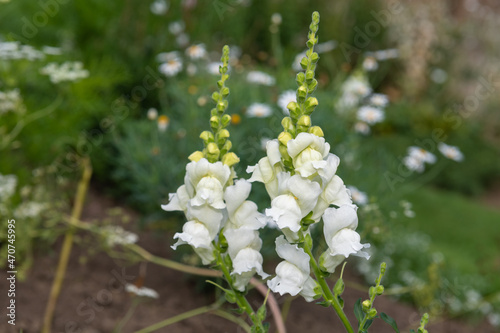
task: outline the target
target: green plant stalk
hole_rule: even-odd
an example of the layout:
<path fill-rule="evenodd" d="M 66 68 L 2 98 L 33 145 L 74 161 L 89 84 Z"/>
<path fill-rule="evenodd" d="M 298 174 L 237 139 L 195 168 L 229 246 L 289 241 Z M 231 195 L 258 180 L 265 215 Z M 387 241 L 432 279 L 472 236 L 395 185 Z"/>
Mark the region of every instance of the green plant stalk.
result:
<path fill-rule="evenodd" d="M 65 275 L 71 252 L 75 230 L 74 226 L 69 226 L 65 234 L 64 240 L 55 277 L 53 282 L 46 309 L 42 331 L 42 333 L 51 333 L 51 325 L 55 309 Z M 88 158 L 83 158 L 83 173 L 79 183 L 71 216 L 71 220 L 74 221 L 78 220 L 81 215 L 88 187 L 92 172 L 92 167 Z"/>
<path fill-rule="evenodd" d="M 323 274 L 319 268 L 317 263 L 307 242 L 303 242 L 305 252 L 309 255 L 310 259 L 310 263 L 312 267 L 314 274 L 322 290 L 323 298 L 329 302 L 330 302 L 335 311 L 345 327 L 347 332 L 354 333 L 352 326 L 344 312 L 340 304 L 336 298 L 333 294 L 324 277 L 323 278 Z"/>
<path fill-rule="evenodd" d="M 140 302 L 137 298 L 136 296 L 133 300 L 131 305 L 126 314 L 120 321 L 117 326 L 114 330 L 113 332 L 116 333 L 120 333 L 123 328 L 128 321 L 129 321 L 136 309 Z"/>
<path fill-rule="evenodd" d="M 209 312 L 217 308 L 219 306 L 218 302 L 210 305 L 205 306 L 185 312 L 157 323 L 135 332 L 136 333 L 146 333 L 153 332 L 162 328 L 173 324 L 192 317 L 205 313 Z"/>
<path fill-rule="evenodd" d="M 212 314 L 219 316 L 232 322 L 240 326 L 245 332 L 250 333 L 251 333 L 251 327 L 241 318 L 235 316 L 223 310 L 219 309 L 212 310 Z"/>
<path fill-rule="evenodd" d="M 258 330 L 255 332 L 266 332 L 261 322 L 250 304 L 246 298 L 242 293 L 237 290 L 233 289 L 233 282 L 230 273 L 227 268 L 225 264 L 219 249 L 216 250 L 217 256 L 217 264 L 219 265 L 224 276 L 235 296 L 237 305 L 248 314 L 252 322 Z"/>

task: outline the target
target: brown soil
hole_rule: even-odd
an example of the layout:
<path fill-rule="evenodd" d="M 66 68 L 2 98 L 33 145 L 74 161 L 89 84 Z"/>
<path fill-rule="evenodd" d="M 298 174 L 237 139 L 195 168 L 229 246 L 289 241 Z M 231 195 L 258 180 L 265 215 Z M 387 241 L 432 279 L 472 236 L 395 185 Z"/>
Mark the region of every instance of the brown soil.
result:
<path fill-rule="evenodd" d="M 106 253 L 98 253 L 88 257 L 86 263 L 81 263 L 81 258 L 86 257 L 88 250 L 83 243 L 74 247 L 55 314 L 52 333 L 110 333 L 124 316 L 129 308 L 132 300 L 131 296 L 123 290 L 123 285 L 118 281 L 120 276 L 128 282 L 133 282 L 139 273 L 139 265 L 123 266 L 119 261 L 111 259 Z M 160 295 L 159 299 L 148 301 L 140 304 L 122 332 L 133 332 L 165 319 L 213 302 L 214 298 L 214 291 L 200 292 L 203 282 L 180 272 L 149 264 L 147 270 L 144 285 L 157 291 Z M 17 283 L 16 298 L 17 311 L 16 326 L 8 325 L 3 313 L 0 323 L 0 332 L 5 333 L 17 332 L 30 333 L 40 332 L 45 308 L 58 259 L 61 242 L 57 242 L 52 253 L 39 255 L 32 268 L 26 281 Z M 297 297 L 292 303 L 286 322 L 288 333 L 315 332 L 345 332 L 342 326 L 332 309 L 308 303 Z M 202 332 L 243 332 L 241 328 L 225 319 L 209 314 L 203 314 L 161 329 L 156 332 L 177 332 L 181 333 Z M 396 319 L 401 330 L 408 333 L 408 327 L 417 328 L 420 315 L 417 310 L 406 304 L 402 304 L 388 297 L 382 296 L 376 299 L 377 310 L 388 313 Z M 487 333 L 494 332 L 494 328 L 483 322 L 478 328 L 457 320 L 438 320 L 428 326 L 430 332 L 452 332 L 456 333 L 477 332 Z M 93 191 L 88 198 L 83 219 L 89 221 L 103 217 L 108 209 L 116 205 L 114 201 Z M 141 232 L 139 244 L 154 254 L 168 258 L 172 251 L 168 247 L 172 237 L 161 237 L 152 232 Z M 352 323 L 356 319 L 351 315 L 354 304 L 358 298 L 367 298 L 367 293 L 347 287 L 344 293 L 345 305 Z M 369 331 L 373 333 L 391 332 L 390 327 L 378 319 Z M 360 278 L 351 272 L 346 272 L 346 280 L 360 283 Z M 251 295 L 251 302 L 258 304 L 263 300 L 257 293 Z M 0 279 L 0 289 L 3 295 L 7 286 L 5 278 Z M 7 305 L 7 299 L 2 295 L 0 302 L 0 308 L 5 309 Z M 126 209 L 127 214 L 134 218 L 138 214 Z M 286 298 L 277 296 L 278 303 L 283 304 Z M 272 323 L 272 317 L 267 320 Z"/>

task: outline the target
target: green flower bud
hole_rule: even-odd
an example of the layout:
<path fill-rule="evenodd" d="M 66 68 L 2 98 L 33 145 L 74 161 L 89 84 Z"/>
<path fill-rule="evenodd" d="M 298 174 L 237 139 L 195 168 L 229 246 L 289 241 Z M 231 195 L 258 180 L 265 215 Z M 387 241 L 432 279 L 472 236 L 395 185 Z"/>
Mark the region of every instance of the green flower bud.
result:
<path fill-rule="evenodd" d="M 210 119 L 210 124 L 211 128 L 215 131 L 218 129 L 219 123 L 219 117 L 217 116 L 212 116 Z"/>
<path fill-rule="evenodd" d="M 195 151 L 195 152 L 191 154 L 188 158 L 190 160 L 194 162 L 196 162 L 204 158 L 204 153 L 200 151 Z"/>
<path fill-rule="evenodd" d="M 376 294 L 378 295 L 382 295 L 384 291 L 384 287 L 381 285 L 380 285 L 376 287 L 375 290 Z"/>
<path fill-rule="evenodd" d="M 318 62 L 319 58 L 319 57 L 318 53 L 314 52 L 313 54 L 312 52 L 311 58 L 310 56 L 311 62 L 316 63 Z"/>
<path fill-rule="evenodd" d="M 208 144 L 206 149 L 207 151 L 207 155 L 210 157 L 214 157 L 217 159 L 220 153 L 220 151 L 217 145 L 213 142 L 212 142 Z"/>
<path fill-rule="evenodd" d="M 232 147 L 232 142 L 230 140 L 226 140 L 222 148 L 222 153 L 224 154 L 228 152 Z"/>
<path fill-rule="evenodd" d="M 227 114 L 223 115 L 221 119 L 222 127 L 227 127 L 231 121 L 231 116 Z"/>
<path fill-rule="evenodd" d="M 225 139 L 229 137 L 230 135 L 229 131 L 226 129 L 221 129 L 217 134 L 217 135 L 219 139 L 223 138 Z"/>
<path fill-rule="evenodd" d="M 290 111 L 290 115 L 294 118 L 296 119 L 300 114 L 301 112 L 300 107 L 297 102 L 291 102 L 287 105 L 287 109 Z"/>
<path fill-rule="evenodd" d="M 308 92 L 306 87 L 302 86 L 300 86 L 297 90 L 297 101 L 302 103 L 305 101 Z"/>
<path fill-rule="evenodd" d="M 219 113 L 223 113 L 226 108 L 226 106 L 224 102 L 225 101 L 220 101 L 222 102 L 218 102 L 216 107 Z"/>
<path fill-rule="evenodd" d="M 231 167 L 239 162 L 240 160 L 235 153 L 231 152 L 226 154 L 222 157 L 222 163 L 230 167 Z"/>
<path fill-rule="evenodd" d="M 341 295 L 343 292 L 345 288 L 345 285 L 342 278 L 339 278 L 336 283 L 333 289 L 333 291 L 335 295 Z"/>
<path fill-rule="evenodd" d="M 284 117 L 281 122 L 282 125 L 285 131 L 287 131 L 292 128 L 293 128 L 293 123 L 291 118 L 289 117 Z"/>
<path fill-rule="evenodd" d="M 310 70 L 307 70 L 305 74 L 306 80 L 309 83 L 313 78 L 314 80 L 314 73 L 315 75 L 314 71 Z"/>
<path fill-rule="evenodd" d="M 365 313 L 366 313 L 370 310 L 371 306 L 371 304 L 370 300 L 366 299 L 368 300 L 363 301 L 362 304 L 362 308 Z"/>
<path fill-rule="evenodd" d="M 308 132 L 315 135 L 319 137 L 323 137 L 324 135 L 323 131 L 322 130 L 319 126 L 313 126 L 309 128 Z"/>
<path fill-rule="evenodd" d="M 229 95 L 230 91 L 228 87 L 223 87 L 225 88 L 222 88 L 221 92 L 223 97 L 225 98 L 226 97 Z"/>
<path fill-rule="evenodd" d="M 386 266 L 387 266 L 385 262 L 382 262 L 380 268 L 380 272 L 383 276 L 385 274 L 386 270 Z"/>
<path fill-rule="evenodd" d="M 375 287 L 371 286 L 369 289 L 369 296 L 372 297 L 375 295 L 376 291 L 375 292 Z"/>
<path fill-rule="evenodd" d="M 307 58 L 308 57 L 303 57 L 300 62 L 300 64 L 302 68 L 303 69 L 305 70 L 306 69 L 309 62 Z"/>
<path fill-rule="evenodd" d="M 223 87 L 224 83 L 224 81 L 223 80 L 219 80 L 217 83 L 219 89 Z"/>
<path fill-rule="evenodd" d="M 314 79 L 309 83 L 307 84 L 309 92 L 313 92 L 316 89 L 318 82 L 316 79 Z"/>
<path fill-rule="evenodd" d="M 212 132 L 208 131 L 204 131 L 200 134 L 200 138 L 207 144 L 214 141 L 214 136 Z"/>
<path fill-rule="evenodd" d="M 287 148 L 287 146 L 280 144 L 279 146 L 279 150 L 282 157 L 286 166 L 287 163 L 285 162 L 290 161 L 291 163 L 291 158 L 288 153 Z"/>
<path fill-rule="evenodd" d="M 281 144 L 285 146 L 287 146 L 288 141 L 294 138 L 292 136 L 289 132 L 282 132 L 278 135 L 278 139 Z"/>
<path fill-rule="evenodd" d="M 318 25 L 320 21 L 320 16 L 319 12 L 315 11 L 312 14 L 312 22 L 316 25 Z"/>
<path fill-rule="evenodd" d="M 211 116 L 218 116 L 218 112 L 216 108 L 212 108 L 214 109 L 211 109 Z"/>
<path fill-rule="evenodd" d="M 309 116 L 305 115 L 304 115 L 300 117 L 297 123 L 298 126 L 307 127 L 308 129 L 311 125 L 311 118 Z"/>
<path fill-rule="evenodd" d="M 368 313 L 368 317 L 371 319 L 375 318 L 377 314 L 377 310 L 375 308 L 371 308 L 373 309 L 370 309 Z"/>
<path fill-rule="evenodd" d="M 313 48 L 315 44 L 315 39 L 309 39 L 306 44 L 308 48 Z"/>
<path fill-rule="evenodd" d="M 213 101 L 217 103 L 218 102 L 220 98 L 220 94 L 217 92 L 213 92 L 212 97 Z"/>
<path fill-rule="evenodd" d="M 302 85 L 303 84 L 305 80 L 305 76 L 304 72 L 299 72 L 296 77 L 296 81 L 298 85 Z"/>

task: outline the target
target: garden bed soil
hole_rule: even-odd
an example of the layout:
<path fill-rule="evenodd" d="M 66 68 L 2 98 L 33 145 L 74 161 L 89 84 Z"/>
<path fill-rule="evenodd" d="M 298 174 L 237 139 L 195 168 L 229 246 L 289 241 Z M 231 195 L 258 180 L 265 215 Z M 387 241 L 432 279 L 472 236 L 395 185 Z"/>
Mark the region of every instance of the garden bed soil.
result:
<path fill-rule="evenodd" d="M 53 333 L 110 333 L 127 312 L 133 299 L 123 288 L 120 279 L 132 282 L 138 275 L 140 265 L 122 266 L 120 262 L 112 259 L 105 253 L 88 254 L 88 248 L 82 243 L 74 246 L 66 276 L 57 305 L 52 327 Z M 165 319 L 214 302 L 214 293 L 212 289 L 207 292 L 199 291 L 204 281 L 180 272 L 148 263 L 144 285 L 159 292 L 159 298 L 141 303 L 122 331 L 124 333 L 133 332 Z M 7 333 L 37 333 L 41 331 L 44 312 L 58 260 L 58 256 L 62 241 L 58 241 L 53 247 L 53 252 L 38 255 L 26 280 L 16 284 L 16 326 L 9 325 L 3 313 L 0 323 L 0 332 Z M 286 321 L 287 333 L 318 332 L 341 332 L 345 331 L 332 309 L 319 306 L 297 297 L 292 303 Z M 244 332 L 241 328 L 225 319 L 211 314 L 203 314 L 158 330 L 157 332 L 189 333 L 212 332 Z M 413 307 L 382 295 L 376 299 L 376 308 L 381 312 L 385 312 L 396 319 L 402 332 L 408 332 L 409 328 L 417 328 L 421 314 Z M 477 332 L 488 333 L 496 331 L 485 321 L 476 325 L 459 320 L 437 319 L 427 327 L 430 333 L 466 333 Z M 89 221 L 103 218 L 109 208 L 117 206 L 116 202 L 92 190 L 88 197 L 82 220 Z M 171 235 L 161 236 L 153 231 L 140 232 L 139 244 L 155 255 L 170 257 Z M 357 299 L 367 297 L 367 292 L 358 290 L 348 286 L 343 295 L 349 318 L 354 323 L 355 319 L 351 312 Z M 391 328 L 381 320 L 377 320 L 369 331 L 373 333 L 392 332 Z M 3 295 L 0 299 L 0 305 L 4 314 L 7 305 L 7 299 L 4 294 L 7 289 L 6 278 L 1 278 L 0 289 Z M 361 278 L 347 269 L 345 274 L 346 280 L 361 284 Z M 251 302 L 258 305 L 262 300 L 262 296 L 255 291 L 251 291 Z M 123 209 L 134 221 L 139 216 L 128 208 Z M 278 303 L 283 304 L 286 298 L 276 295 Z M 271 332 L 275 332 L 273 323 Z M 268 322 L 272 322 L 272 318 L 268 318 Z M 82 258 L 88 259 L 82 262 Z"/>

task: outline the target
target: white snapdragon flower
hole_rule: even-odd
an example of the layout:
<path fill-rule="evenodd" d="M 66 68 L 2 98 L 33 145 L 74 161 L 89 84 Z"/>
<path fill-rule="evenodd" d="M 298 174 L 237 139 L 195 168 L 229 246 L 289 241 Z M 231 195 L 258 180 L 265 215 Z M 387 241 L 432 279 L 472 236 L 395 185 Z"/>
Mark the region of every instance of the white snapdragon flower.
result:
<path fill-rule="evenodd" d="M 211 263 L 215 259 L 214 252 L 214 248 L 212 242 L 214 238 L 212 238 L 210 231 L 205 224 L 199 221 L 192 220 L 185 223 L 182 230 L 182 233 L 176 233 L 173 238 L 178 240 L 175 244 L 170 247 L 176 251 L 177 246 L 185 244 L 191 245 L 195 252 L 199 255 L 202 260 L 202 263 L 206 265 Z"/>
<path fill-rule="evenodd" d="M 321 267 L 332 274 L 335 270 L 336 266 L 351 254 L 369 259 L 369 254 L 361 249 L 370 247 L 370 244 L 361 244 L 359 235 L 355 230 L 358 224 L 358 220 L 356 212 L 356 208 L 351 205 L 345 205 L 338 208 L 327 208 L 323 216 L 324 226 L 324 236 L 329 249 L 323 253 L 320 259 L 320 263 Z"/>
<path fill-rule="evenodd" d="M 226 203 L 228 218 L 228 222 L 226 225 L 226 229 L 231 228 L 233 229 L 244 228 L 252 230 L 256 230 L 265 226 L 265 220 L 262 214 L 258 212 L 258 207 L 254 202 L 247 200 L 251 190 L 251 183 L 243 179 L 241 179 L 236 181 L 234 185 L 227 187 L 224 194 L 224 199 Z"/>
<path fill-rule="evenodd" d="M 438 144 L 438 148 L 441 153 L 447 158 L 453 160 L 457 162 L 460 162 L 464 160 L 464 156 L 462 152 L 460 151 L 458 147 L 449 145 L 446 144 L 442 142 Z"/>
<path fill-rule="evenodd" d="M 258 71 L 250 71 L 247 75 L 247 80 L 248 82 L 267 86 L 271 86 L 275 84 L 276 79 L 268 74 L 264 72 Z"/>
<path fill-rule="evenodd" d="M 357 119 L 366 123 L 370 125 L 374 125 L 375 124 L 383 121 L 385 117 L 385 115 L 384 111 L 376 107 L 370 106 L 363 106 L 358 110 L 357 115 Z"/>
<path fill-rule="evenodd" d="M 246 112 L 246 116 L 249 117 L 254 117 L 261 118 L 268 117 L 273 114 L 272 113 L 272 109 L 269 105 L 262 103 L 252 103 L 248 108 Z"/>
<path fill-rule="evenodd" d="M 262 241 L 257 230 L 254 230 L 244 227 L 236 229 L 225 229 L 223 232 L 228 244 L 228 252 L 233 264 L 233 270 L 231 274 L 234 278 L 234 287 L 243 292 L 248 283 L 255 273 L 259 274 L 264 279 L 270 276 L 264 272 L 262 267 L 263 259 L 262 255 L 259 252 L 262 246 Z"/>
<path fill-rule="evenodd" d="M 256 181 L 264 183 L 267 191 L 271 199 L 274 199 L 278 194 L 278 181 L 277 174 L 285 170 L 281 161 L 281 155 L 279 151 L 279 143 L 277 139 L 269 141 L 266 146 L 267 156 L 260 159 L 258 163 L 254 166 L 248 166 L 246 172 L 252 174 L 252 175 L 248 182 L 252 182 Z"/>
<path fill-rule="evenodd" d="M 317 282 L 313 280 L 310 276 L 309 256 L 301 249 L 296 245 L 289 244 L 282 235 L 276 239 L 276 251 L 280 258 L 284 259 L 276 268 L 276 277 L 268 281 L 267 284 L 272 291 L 283 295 L 287 293 L 293 296 L 300 294 L 309 302 L 314 300 L 320 292 L 317 292 L 318 286 Z"/>
<path fill-rule="evenodd" d="M 288 116 L 289 115 L 289 111 L 287 107 L 287 105 L 291 102 L 296 102 L 296 92 L 292 90 L 287 90 L 285 91 L 279 95 L 277 102 L 278 106 L 282 109 L 284 114 Z"/>
<path fill-rule="evenodd" d="M 312 134 L 303 132 L 298 134 L 296 138 L 288 141 L 287 146 L 287 150 L 293 162 L 296 171 L 303 177 L 308 177 L 313 176 L 318 173 L 319 170 L 324 169 L 327 165 L 325 158 L 329 155 L 330 145 L 326 143 L 324 138 Z"/>
<path fill-rule="evenodd" d="M 271 203 L 271 208 L 266 209 L 266 215 L 274 220 L 289 240 L 293 241 L 298 240 L 298 233 L 301 227 L 300 221 L 311 212 L 315 208 L 318 198 L 321 193 L 321 188 L 319 184 L 310 180 L 297 175 L 292 176 L 287 172 L 282 172 L 277 175 L 279 187 L 278 196 L 273 199 Z"/>

